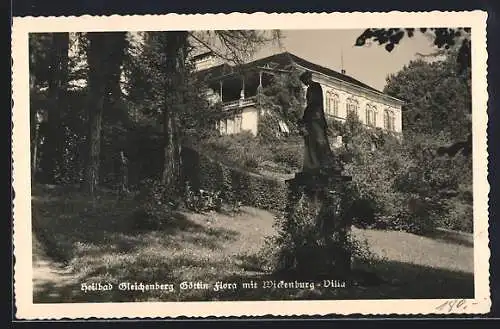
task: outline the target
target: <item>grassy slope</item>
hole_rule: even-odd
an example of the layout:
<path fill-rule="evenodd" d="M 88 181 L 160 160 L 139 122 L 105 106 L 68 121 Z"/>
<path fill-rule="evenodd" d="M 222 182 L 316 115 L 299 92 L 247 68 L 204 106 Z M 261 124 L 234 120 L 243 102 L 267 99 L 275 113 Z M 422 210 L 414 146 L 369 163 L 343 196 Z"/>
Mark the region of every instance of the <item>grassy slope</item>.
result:
<path fill-rule="evenodd" d="M 169 283 L 177 284 L 181 281 L 202 281 L 212 283 L 219 280 L 239 282 L 262 278 L 263 274 L 250 267 L 249 259 L 259 251 L 268 236 L 274 234 L 272 214 L 258 209 L 244 207 L 239 214 L 198 214 L 179 212 L 173 214 L 169 225 L 160 230 L 137 230 L 137 218 L 131 216 L 136 206 L 132 200 L 118 201 L 109 196 L 105 196 L 95 203 L 73 192 L 63 192 L 46 191 L 34 191 L 33 206 L 38 232 L 43 238 L 43 244 L 34 239 L 35 302 L 119 301 L 162 300 L 216 300 L 310 298 L 318 299 L 325 298 L 436 298 L 468 297 L 473 295 L 473 251 L 470 241 L 454 241 L 450 236 L 429 238 L 421 237 L 405 233 L 354 229 L 355 236 L 366 241 L 377 258 L 370 263 L 357 263 L 357 267 L 370 269 L 393 283 L 370 287 L 351 287 L 343 289 L 311 290 L 278 289 L 274 290 L 252 289 L 218 292 L 210 290 L 199 290 L 164 292 L 160 291 L 140 292 L 114 290 L 110 292 L 84 293 L 80 290 L 80 282 L 110 282 L 116 285 L 120 282 Z M 55 269 L 50 257 L 54 258 L 66 265 L 64 269 Z"/>

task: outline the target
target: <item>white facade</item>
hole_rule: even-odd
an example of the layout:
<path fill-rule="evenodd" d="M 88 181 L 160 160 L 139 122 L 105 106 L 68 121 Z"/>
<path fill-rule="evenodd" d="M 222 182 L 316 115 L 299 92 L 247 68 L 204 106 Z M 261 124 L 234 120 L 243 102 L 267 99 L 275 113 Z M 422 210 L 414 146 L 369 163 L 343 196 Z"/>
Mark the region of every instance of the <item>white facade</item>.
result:
<path fill-rule="evenodd" d="M 233 115 L 219 122 L 218 125 L 219 132 L 224 135 L 237 134 L 237 133 L 248 132 L 255 136 L 257 135 L 258 117 L 258 109 L 254 106 L 249 106 L 242 109 L 240 113 L 236 113 Z"/>
<path fill-rule="evenodd" d="M 323 92 L 323 98 L 325 114 L 342 121 L 346 119 L 348 111 L 352 111 L 356 113 L 360 122 L 368 126 L 375 127 L 398 133 L 402 133 L 402 115 L 401 111 L 402 105 L 401 101 L 384 94 L 380 93 L 344 82 L 318 73 L 313 73 L 313 80 L 321 84 Z"/>
<path fill-rule="evenodd" d="M 343 122 L 347 117 L 348 111 L 353 111 L 357 116 L 360 122 L 368 126 L 398 133 L 402 133 L 402 111 L 401 113 L 402 102 L 384 94 L 352 85 L 342 81 L 338 81 L 326 76 L 319 74 L 313 74 L 313 80 L 321 84 L 323 93 L 324 110 L 327 117 L 332 117 Z M 253 135 L 257 135 L 258 129 L 259 111 L 255 104 L 254 98 L 250 99 L 227 102 L 223 105 L 223 110 L 229 110 L 240 107 L 242 113 L 225 120 L 220 124 L 219 129 L 222 134 L 230 134 L 239 133 L 245 130 L 250 131 Z M 304 87 L 304 94 L 307 88 Z"/>
<path fill-rule="evenodd" d="M 307 70 L 313 72 L 313 80 L 317 82 L 322 86 L 324 107 L 326 116 L 342 121 L 346 119 L 349 111 L 355 113 L 359 121 L 367 126 L 393 132 L 398 134 L 402 132 L 402 101 L 378 91 L 345 81 L 341 79 L 308 69 L 294 63 L 295 68 L 303 71 Z M 231 118 L 222 122 L 219 127 L 221 134 L 230 134 L 242 132 L 244 130 L 249 130 L 256 136 L 259 117 L 259 110 L 255 105 L 254 100 L 241 98 L 242 99 L 229 102 L 223 103 L 223 110 L 230 110 L 238 107 L 242 114 L 238 114 L 241 118 Z M 206 58 L 203 68 L 207 68 L 219 62 L 211 62 Z M 304 94 L 306 91 L 306 86 L 304 86 Z M 237 123 L 235 127 L 234 122 Z"/>
<path fill-rule="evenodd" d="M 256 105 L 255 97 L 252 98 L 225 103 L 223 109 L 226 111 L 234 111 L 234 114 L 228 116 L 227 118 L 220 121 L 217 128 L 222 135 L 235 134 L 245 132 L 249 132 L 256 137 L 258 131 L 259 111 Z"/>

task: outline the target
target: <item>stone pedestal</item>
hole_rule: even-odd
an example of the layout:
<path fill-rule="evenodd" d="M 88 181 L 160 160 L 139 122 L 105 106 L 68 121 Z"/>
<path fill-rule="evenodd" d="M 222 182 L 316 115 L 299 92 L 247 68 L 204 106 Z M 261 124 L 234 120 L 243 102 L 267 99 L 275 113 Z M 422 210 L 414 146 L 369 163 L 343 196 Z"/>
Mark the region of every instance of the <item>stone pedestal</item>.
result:
<path fill-rule="evenodd" d="M 312 275 L 335 275 L 339 278 L 350 273 L 351 263 L 351 255 L 349 245 L 349 233 L 351 225 L 350 218 L 346 217 L 343 207 L 345 196 L 345 187 L 351 180 L 351 176 L 343 176 L 339 172 L 333 173 L 297 173 L 294 178 L 287 181 L 288 189 L 288 197 L 282 229 L 282 237 L 287 241 L 286 245 L 293 249 L 283 254 L 287 255 L 282 260 L 282 271 L 291 271 L 305 274 L 310 277 Z"/>

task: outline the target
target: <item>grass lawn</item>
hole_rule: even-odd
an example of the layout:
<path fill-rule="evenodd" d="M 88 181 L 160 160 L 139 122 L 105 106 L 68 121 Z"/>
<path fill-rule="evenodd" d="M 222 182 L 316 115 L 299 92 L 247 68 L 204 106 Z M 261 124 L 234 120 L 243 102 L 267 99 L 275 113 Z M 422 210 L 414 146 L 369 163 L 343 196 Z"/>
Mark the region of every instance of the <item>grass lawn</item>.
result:
<path fill-rule="evenodd" d="M 35 187 L 32 196 L 33 222 L 36 233 L 33 240 L 34 303 L 95 301 L 100 302 L 141 301 L 234 300 L 321 299 L 432 298 L 473 298 L 473 250 L 471 236 L 457 236 L 452 232 L 438 232 L 433 237 L 423 237 L 401 232 L 352 229 L 356 238 L 366 242 L 375 258 L 368 261 L 356 261 L 355 268 L 371 270 L 387 282 L 370 286 L 348 286 L 344 288 L 303 289 L 231 289 L 216 291 L 212 289 L 178 289 L 182 281 L 213 283 L 217 281 L 242 283 L 250 281 L 270 279 L 269 275 L 253 264 L 268 236 L 274 234 L 273 215 L 267 211 L 246 207 L 236 214 L 175 212 L 160 230 L 137 229 L 140 219 L 132 216 L 138 205 L 132 200 L 117 201 L 114 196 L 104 195 L 95 203 L 73 191 Z M 174 284 L 174 291 L 122 291 L 116 288 L 122 282 L 153 284 Z M 81 292 L 81 283 L 111 283 L 115 287 L 112 291 Z"/>

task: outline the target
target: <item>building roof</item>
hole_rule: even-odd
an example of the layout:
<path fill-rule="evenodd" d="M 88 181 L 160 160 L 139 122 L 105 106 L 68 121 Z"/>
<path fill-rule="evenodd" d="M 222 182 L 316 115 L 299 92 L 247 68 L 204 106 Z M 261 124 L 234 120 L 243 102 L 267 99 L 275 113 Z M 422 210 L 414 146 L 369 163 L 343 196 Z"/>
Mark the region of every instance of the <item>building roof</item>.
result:
<path fill-rule="evenodd" d="M 196 60 L 194 61 L 201 59 L 214 55 L 213 51 L 207 51 L 203 52 L 199 52 L 193 55 L 192 54 L 191 60 Z"/>
<path fill-rule="evenodd" d="M 246 63 L 237 69 L 227 64 L 223 64 L 199 71 L 199 74 L 208 78 L 214 78 L 231 73 L 231 69 L 238 70 L 245 70 L 268 66 L 271 70 L 289 70 L 294 63 L 306 69 L 324 74 L 331 77 L 368 90 L 381 94 L 384 93 L 352 77 L 329 68 L 313 63 L 288 52 L 283 52 L 262 58 Z"/>
<path fill-rule="evenodd" d="M 295 63 L 310 70 L 322 73 L 331 77 L 336 78 L 360 87 L 374 91 L 380 93 L 381 91 L 374 88 L 352 77 L 342 73 L 336 71 L 329 68 L 318 65 L 314 63 L 310 62 L 295 55 L 287 53 L 292 59 Z"/>
<path fill-rule="evenodd" d="M 208 79 L 217 78 L 227 74 L 231 72 L 232 71 L 232 67 L 230 65 L 226 64 L 220 64 L 215 66 L 200 70 L 195 74 L 198 76 L 202 78 Z"/>

